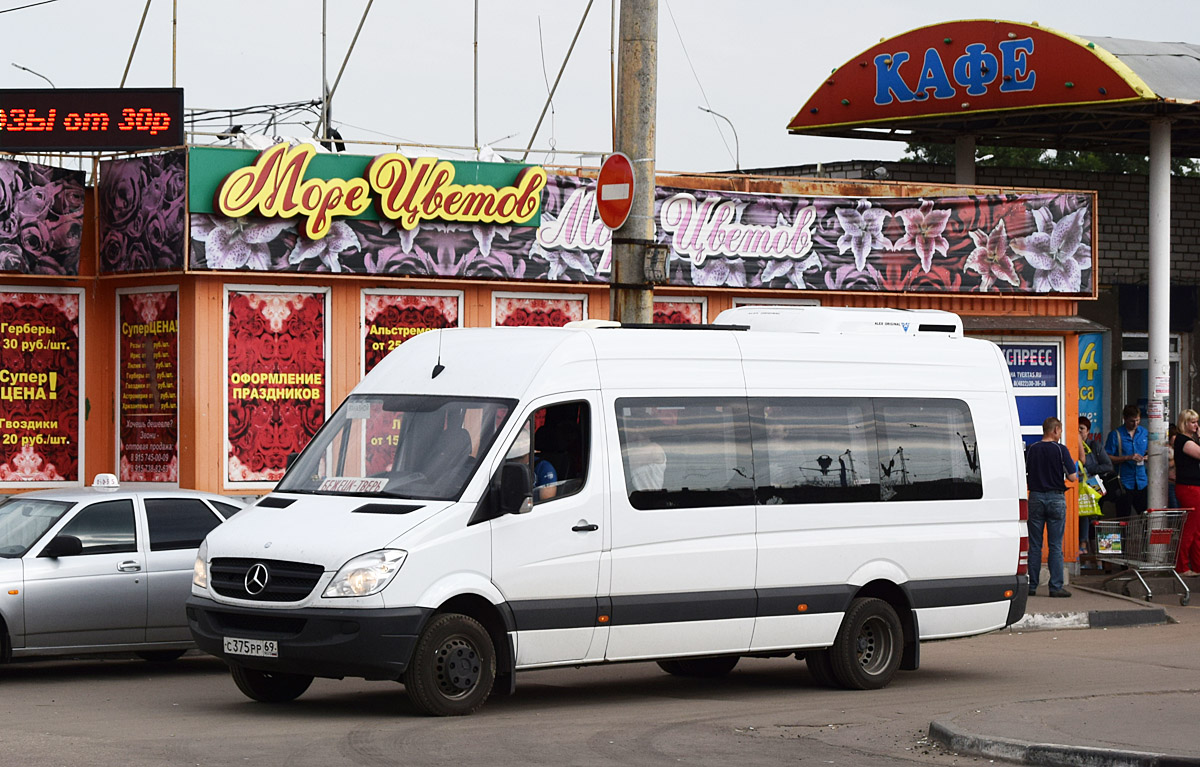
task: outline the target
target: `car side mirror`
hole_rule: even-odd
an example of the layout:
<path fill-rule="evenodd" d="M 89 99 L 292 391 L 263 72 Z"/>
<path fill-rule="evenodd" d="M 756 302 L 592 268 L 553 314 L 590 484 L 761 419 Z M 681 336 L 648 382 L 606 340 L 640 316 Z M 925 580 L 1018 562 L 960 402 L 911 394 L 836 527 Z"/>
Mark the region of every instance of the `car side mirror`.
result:
<path fill-rule="evenodd" d="M 50 541 L 40 553 L 38 557 L 44 557 L 55 558 L 67 556 L 73 556 L 81 554 L 83 550 L 82 542 L 78 537 L 70 535 L 58 535 Z"/>
<path fill-rule="evenodd" d="M 532 509 L 532 477 L 528 465 L 523 463 L 506 463 L 501 467 L 500 478 L 500 515 L 529 513 Z"/>

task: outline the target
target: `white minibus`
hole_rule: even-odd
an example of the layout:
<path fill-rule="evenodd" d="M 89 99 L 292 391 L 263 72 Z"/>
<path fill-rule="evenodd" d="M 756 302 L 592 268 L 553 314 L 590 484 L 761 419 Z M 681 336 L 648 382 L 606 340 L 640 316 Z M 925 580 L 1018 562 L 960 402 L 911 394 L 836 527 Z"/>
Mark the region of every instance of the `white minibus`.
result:
<path fill-rule="evenodd" d="M 512 693 L 520 669 L 649 660 L 671 674 L 712 678 L 731 671 L 741 658 L 797 656 L 820 684 L 865 690 L 889 684 L 898 669 L 917 669 L 921 641 L 979 634 L 1012 624 L 1023 615 L 1027 594 L 1024 471 L 1016 409 L 1006 364 L 994 343 L 964 337 L 961 319 L 946 312 L 795 307 L 740 307 L 702 328 L 632 327 L 594 320 L 562 328 L 453 329 L 427 332 L 406 342 L 370 372 L 335 412 L 269 495 L 211 532 L 198 553 L 187 614 L 199 647 L 225 660 L 239 689 L 255 701 L 294 700 L 318 677 L 401 681 L 417 708 L 434 715 L 470 714 L 491 694 Z"/>

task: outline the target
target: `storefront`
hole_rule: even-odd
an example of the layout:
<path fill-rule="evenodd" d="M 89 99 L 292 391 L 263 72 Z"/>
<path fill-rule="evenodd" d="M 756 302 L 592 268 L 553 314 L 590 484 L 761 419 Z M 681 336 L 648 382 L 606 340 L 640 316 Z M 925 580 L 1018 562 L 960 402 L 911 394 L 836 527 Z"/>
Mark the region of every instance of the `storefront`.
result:
<path fill-rule="evenodd" d="M 289 454 L 300 449 L 365 372 L 404 340 L 433 327 L 564 324 L 574 319 L 609 317 L 610 233 L 595 215 L 593 175 L 529 166 L 320 154 L 283 145 L 264 152 L 195 147 L 101 161 L 96 190 L 84 190 L 77 173 L 33 225 L 18 202 L 19 224 L 76 234 L 39 251 L 28 234 L 0 247 L 23 253 L 0 287 L 0 343 L 4 343 L 1 483 L 6 491 L 87 482 L 98 471 L 116 471 L 123 482 L 165 482 L 236 495 L 261 494 L 282 475 Z M 727 307 L 750 302 L 949 309 L 978 324 L 1022 318 L 1033 328 L 1065 322 L 1095 290 L 1092 265 L 1095 201 L 1090 193 L 719 176 L 663 177 L 656 192 L 656 225 L 666 256 L 665 281 L 656 287 L 655 321 L 703 324 Z M 1012 358 L 1027 439 L 1047 413 L 1074 421 L 1079 347 L 1074 332 L 970 332 L 996 338 Z M 1029 256 L 1057 226 L 1075 246 L 1068 283 Z M 59 178 L 48 168 L 6 161 L 13 178 Z M 9 186 L 18 200 L 31 197 L 32 181 Z"/>

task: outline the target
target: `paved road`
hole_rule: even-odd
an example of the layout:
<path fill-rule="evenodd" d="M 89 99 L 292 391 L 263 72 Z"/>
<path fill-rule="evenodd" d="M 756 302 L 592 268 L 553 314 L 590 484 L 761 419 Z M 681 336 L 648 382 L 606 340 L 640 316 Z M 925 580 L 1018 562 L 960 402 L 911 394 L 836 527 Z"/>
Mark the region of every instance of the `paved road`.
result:
<path fill-rule="evenodd" d="M 519 676 L 516 697 L 491 700 L 480 713 L 465 719 L 434 719 L 417 715 L 398 684 L 320 680 L 296 703 L 276 707 L 250 702 L 236 690 L 220 662 L 197 654 L 163 666 L 132 660 L 78 660 L 13 664 L 0 669 L 0 753 L 5 764 L 39 767 L 43 765 L 285 765 L 289 767 L 352 765 L 601 765 L 954 764 L 989 763 L 947 753 L 926 740 L 928 724 L 937 718 L 986 726 L 990 710 L 1020 722 L 1021 701 L 1051 701 L 1055 711 L 1075 711 L 1092 722 L 1115 716 L 1114 734 L 1137 729 L 1137 716 L 1153 716 L 1154 707 L 1131 705 L 1130 700 L 1169 690 L 1184 696 L 1200 694 L 1200 617 L 1198 608 L 1174 608 L 1182 623 L 1150 627 L 1009 633 L 924 645 L 921 671 L 902 673 L 889 689 L 871 692 L 834 691 L 814 686 L 803 664 L 790 659 L 744 660 L 726 680 L 702 681 L 672 678 L 650 664 L 530 672 Z M 1177 746 L 1194 748 L 1192 735 L 1180 732 Z M 1070 716 L 1065 716 L 1058 733 L 1070 736 Z M 1040 724 L 1029 722 L 1031 736 Z"/>

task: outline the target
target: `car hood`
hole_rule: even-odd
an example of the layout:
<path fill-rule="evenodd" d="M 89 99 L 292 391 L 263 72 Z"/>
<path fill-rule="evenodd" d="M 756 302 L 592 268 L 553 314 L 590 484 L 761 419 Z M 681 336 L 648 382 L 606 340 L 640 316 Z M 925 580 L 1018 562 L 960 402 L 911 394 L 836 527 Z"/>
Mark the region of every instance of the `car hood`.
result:
<path fill-rule="evenodd" d="M 390 547 L 397 539 L 423 522 L 454 504 L 446 501 L 404 501 L 304 495 L 290 496 L 274 495 L 274 499 L 292 501 L 285 509 L 258 505 L 244 510 L 210 532 L 207 538 L 209 559 L 229 557 L 266 559 L 319 564 L 327 571 L 335 571 L 351 558 L 367 552 Z"/>

